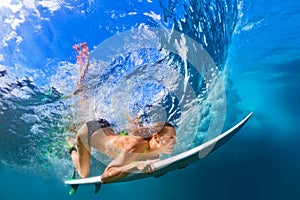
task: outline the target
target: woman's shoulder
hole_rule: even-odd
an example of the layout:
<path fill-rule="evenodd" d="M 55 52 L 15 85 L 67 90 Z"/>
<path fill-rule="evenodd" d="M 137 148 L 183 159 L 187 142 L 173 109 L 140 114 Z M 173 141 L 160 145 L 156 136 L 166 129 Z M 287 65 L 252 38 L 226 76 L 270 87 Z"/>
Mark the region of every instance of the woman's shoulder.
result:
<path fill-rule="evenodd" d="M 124 150 L 128 152 L 135 152 L 140 150 L 138 149 L 143 149 L 146 144 L 147 146 L 147 141 L 140 137 L 131 135 L 126 135 L 128 136 L 122 136 L 118 139 L 119 141 L 119 145 L 121 145 Z"/>

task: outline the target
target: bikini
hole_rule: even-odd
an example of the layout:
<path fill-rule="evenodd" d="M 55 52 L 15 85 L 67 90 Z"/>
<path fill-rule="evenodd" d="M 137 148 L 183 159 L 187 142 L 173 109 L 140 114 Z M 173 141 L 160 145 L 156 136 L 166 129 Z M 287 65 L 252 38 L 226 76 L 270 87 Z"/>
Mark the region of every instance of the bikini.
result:
<path fill-rule="evenodd" d="M 136 162 L 140 160 L 141 160 L 141 159 L 148 151 L 150 147 L 149 144 L 148 144 L 144 150 L 138 158 L 137 160 L 133 160 L 129 163 L 131 164 Z M 123 137 L 128 135 L 129 134 L 125 131 L 121 131 L 119 134 L 119 136 L 116 140 L 116 141 L 119 140 L 120 137 Z M 119 155 L 121 153 L 118 147 L 116 146 L 118 145 L 114 145 L 115 147 L 116 154 Z"/>
<path fill-rule="evenodd" d="M 90 147 L 91 145 L 91 138 L 93 134 L 93 133 L 102 128 L 107 128 L 111 127 L 110 123 L 106 120 L 101 118 L 97 120 L 93 120 L 86 123 L 88 128 L 88 143 Z"/>

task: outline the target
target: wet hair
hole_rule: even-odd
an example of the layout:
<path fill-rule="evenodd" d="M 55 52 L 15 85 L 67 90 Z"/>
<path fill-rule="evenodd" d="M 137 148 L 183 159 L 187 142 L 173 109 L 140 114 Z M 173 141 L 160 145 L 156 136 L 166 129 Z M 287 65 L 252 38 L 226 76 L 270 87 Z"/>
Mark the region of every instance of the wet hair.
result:
<path fill-rule="evenodd" d="M 165 134 L 164 129 L 166 127 L 171 127 L 175 129 L 175 128 L 171 123 L 167 122 L 165 122 L 163 126 L 159 132 L 158 133 L 158 134 L 163 135 Z"/>
<path fill-rule="evenodd" d="M 146 140 L 150 140 L 155 132 L 156 131 L 154 130 L 159 131 L 155 133 L 160 134 L 164 134 L 163 131 L 164 131 L 164 127 L 170 127 L 174 128 L 174 127 L 171 123 L 167 122 L 160 122 L 160 125 L 156 125 L 155 129 L 154 127 L 150 128 L 152 127 L 145 127 L 140 130 L 139 131 L 134 133 L 133 135 L 141 137 L 145 139 Z"/>
<path fill-rule="evenodd" d="M 171 123 L 167 122 L 165 122 L 164 126 L 168 126 L 174 128 L 174 127 Z"/>

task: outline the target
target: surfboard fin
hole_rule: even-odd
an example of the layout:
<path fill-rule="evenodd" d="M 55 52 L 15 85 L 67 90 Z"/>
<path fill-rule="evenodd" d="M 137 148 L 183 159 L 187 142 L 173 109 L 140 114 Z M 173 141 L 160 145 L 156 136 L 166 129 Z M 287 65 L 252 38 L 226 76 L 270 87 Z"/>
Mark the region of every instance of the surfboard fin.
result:
<path fill-rule="evenodd" d="M 77 190 L 79 185 L 75 184 L 73 185 L 71 185 L 71 190 L 69 191 L 69 195 L 73 195 Z"/>
<path fill-rule="evenodd" d="M 71 186 L 71 190 L 69 191 L 69 195 L 73 195 L 77 190 L 79 185 L 77 184 L 72 184 Z M 72 174 L 72 179 L 75 179 L 76 174 L 76 170 L 74 167 L 73 176 Z"/>
<path fill-rule="evenodd" d="M 95 194 L 99 192 L 101 188 L 101 183 L 96 183 L 95 186 L 95 191 L 94 192 Z"/>

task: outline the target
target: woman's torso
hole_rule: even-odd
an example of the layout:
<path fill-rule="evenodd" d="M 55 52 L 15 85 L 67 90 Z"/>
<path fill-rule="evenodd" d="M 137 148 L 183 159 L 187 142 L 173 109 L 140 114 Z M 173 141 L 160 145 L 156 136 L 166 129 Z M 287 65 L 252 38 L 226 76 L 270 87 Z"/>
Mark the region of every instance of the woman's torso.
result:
<path fill-rule="evenodd" d="M 102 129 L 101 133 L 95 132 L 92 137 L 92 147 L 112 158 L 114 159 L 118 156 L 119 156 L 121 152 L 126 152 L 130 157 L 136 161 L 138 160 L 142 160 L 153 159 L 153 157 L 157 158 L 157 155 L 153 156 L 151 153 L 151 150 L 149 146 L 149 141 L 144 139 L 140 137 L 129 135 L 124 136 L 120 135 L 108 130 L 109 131 L 103 131 Z"/>

